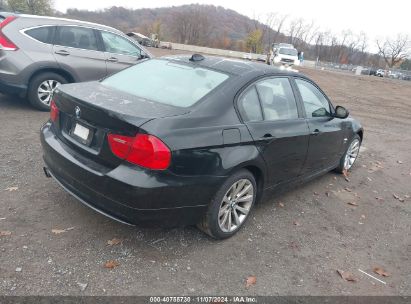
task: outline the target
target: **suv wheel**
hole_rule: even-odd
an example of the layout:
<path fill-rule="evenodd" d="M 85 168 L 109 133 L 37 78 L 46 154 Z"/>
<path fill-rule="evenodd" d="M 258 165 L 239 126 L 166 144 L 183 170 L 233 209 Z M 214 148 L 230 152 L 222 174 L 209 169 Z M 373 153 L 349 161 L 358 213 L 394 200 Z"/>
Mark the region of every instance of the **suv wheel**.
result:
<path fill-rule="evenodd" d="M 28 92 L 28 99 L 31 105 L 36 108 L 42 111 L 48 111 L 50 108 L 50 104 L 54 90 L 60 85 L 68 82 L 65 78 L 58 74 L 51 72 L 48 72 L 37 75 L 31 81 L 29 85 Z"/>
<path fill-rule="evenodd" d="M 247 170 L 240 170 L 230 177 L 222 186 L 210 204 L 208 209 L 201 222 L 197 225 L 199 229 L 216 239 L 224 239 L 232 236 L 243 226 L 256 200 L 257 188 L 253 174 Z"/>

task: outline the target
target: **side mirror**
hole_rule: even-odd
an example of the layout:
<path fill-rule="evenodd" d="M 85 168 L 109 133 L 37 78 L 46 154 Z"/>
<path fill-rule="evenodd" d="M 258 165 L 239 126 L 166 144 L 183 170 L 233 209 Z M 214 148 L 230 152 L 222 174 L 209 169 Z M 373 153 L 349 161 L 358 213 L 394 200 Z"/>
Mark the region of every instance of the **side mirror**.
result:
<path fill-rule="evenodd" d="M 349 111 L 345 108 L 341 106 L 337 106 L 335 109 L 334 117 L 338 118 L 343 119 L 347 118 L 349 115 Z"/>
<path fill-rule="evenodd" d="M 150 58 L 145 52 L 141 51 L 140 55 L 140 59 L 143 59 Z"/>

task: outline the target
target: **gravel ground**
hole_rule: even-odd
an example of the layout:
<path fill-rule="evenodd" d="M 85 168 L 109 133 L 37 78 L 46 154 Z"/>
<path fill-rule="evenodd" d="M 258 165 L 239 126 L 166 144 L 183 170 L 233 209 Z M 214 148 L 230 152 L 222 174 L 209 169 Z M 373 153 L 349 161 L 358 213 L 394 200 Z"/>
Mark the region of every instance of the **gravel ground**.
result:
<path fill-rule="evenodd" d="M 411 295 L 411 231 L 410 227 L 411 191 L 411 83 L 365 76 L 357 76 L 305 69 L 305 73 L 312 77 L 327 92 L 334 102 L 347 107 L 355 117 L 361 120 L 365 128 L 365 138 L 361 154 L 347 181 L 343 176 L 330 173 L 286 193 L 265 201 L 257 206 L 247 224 L 235 237 L 224 241 L 214 241 L 192 227 L 168 230 L 131 227 L 117 223 L 84 206 L 65 192 L 52 180 L 44 177 L 38 130 L 49 114 L 35 111 L 25 101 L 0 95 L 0 231 L 7 235 L 0 236 L 0 295 L 192 295 L 196 294 L 303 295 Z M 345 281 L 336 270 L 350 272 L 356 282 Z M 106 269 L 103 264 L 111 260 L 118 262 L 118 267 Z M 390 275 L 386 277 L 374 273 L 375 266 L 383 269 Z M 358 268 L 386 282 L 383 284 L 361 273 Z M 256 276 L 256 283 L 246 288 L 246 278 Z M 106 242 L 115 238 L 122 241 L 109 247 Z M 155 50 L 158 55 L 165 51 Z M 353 201 L 357 206 L 349 205 Z"/>

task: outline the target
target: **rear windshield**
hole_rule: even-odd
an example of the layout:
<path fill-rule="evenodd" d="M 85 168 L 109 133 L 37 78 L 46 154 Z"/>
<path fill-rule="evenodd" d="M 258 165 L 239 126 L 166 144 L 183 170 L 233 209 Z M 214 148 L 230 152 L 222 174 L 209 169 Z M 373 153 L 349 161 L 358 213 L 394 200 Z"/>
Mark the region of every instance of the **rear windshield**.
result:
<path fill-rule="evenodd" d="M 189 107 L 198 101 L 204 96 L 213 90 L 219 85 L 226 80 L 229 76 L 223 73 L 199 67 L 195 67 L 159 59 L 152 59 L 138 64 L 102 80 L 102 84 L 140 97 L 164 104 L 180 107 Z"/>
<path fill-rule="evenodd" d="M 280 48 L 279 53 L 284 55 L 297 56 L 297 52 L 298 53 L 296 49 L 292 48 Z"/>

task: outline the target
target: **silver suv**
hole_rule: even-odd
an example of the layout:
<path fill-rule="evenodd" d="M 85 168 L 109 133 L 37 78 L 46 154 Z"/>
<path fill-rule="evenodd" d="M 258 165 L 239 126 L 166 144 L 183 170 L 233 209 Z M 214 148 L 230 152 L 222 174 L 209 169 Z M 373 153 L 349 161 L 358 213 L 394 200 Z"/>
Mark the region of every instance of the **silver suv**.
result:
<path fill-rule="evenodd" d="M 116 29 L 102 25 L 74 20 L 58 18 L 6 13 L 0 13 L 0 93 L 17 94 L 28 99 L 33 106 L 41 110 L 49 110 L 52 93 L 57 86 L 64 83 L 89 81 L 100 79 L 134 64 L 139 60 L 153 56 L 135 41 Z"/>

